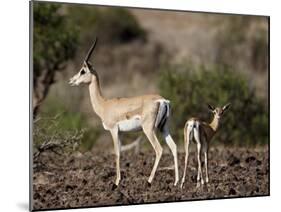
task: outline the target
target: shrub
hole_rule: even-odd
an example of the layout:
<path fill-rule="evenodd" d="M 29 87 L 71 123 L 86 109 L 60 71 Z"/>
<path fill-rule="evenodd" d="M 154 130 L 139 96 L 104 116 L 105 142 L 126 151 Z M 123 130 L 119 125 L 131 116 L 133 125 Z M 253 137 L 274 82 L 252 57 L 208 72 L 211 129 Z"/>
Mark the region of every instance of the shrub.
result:
<path fill-rule="evenodd" d="M 268 115 L 267 104 L 262 100 L 257 98 L 253 89 L 243 75 L 233 71 L 226 67 L 214 67 L 210 68 L 179 65 L 180 66 L 171 66 L 162 71 L 159 86 L 162 96 L 171 100 L 172 110 L 172 118 L 171 123 L 172 133 L 175 133 L 176 139 L 182 139 L 184 125 L 187 119 L 193 116 L 197 116 L 207 121 L 211 119 L 211 116 L 208 112 L 206 104 L 209 103 L 215 106 L 221 106 L 229 102 L 231 103 L 231 107 L 222 120 L 222 128 L 216 136 L 216 140 L 226 145 L 250 145 L 267 144 L 268 140 Z"/>
<path fill-rule="evenodd" d="M 87 120 L 85 116 L 81 113 L 77 113 L 68 108 L 61 102 L 57 98 L 53 97 L 54 98 L 47 98 L 45 103 L 42 107 L 42 111 L 40 113 L 39 119 L 44 119 L 34 126 L 41 130 L 41 135 L 49 135 L 50 138 L 53 135 L 61 135 L 65 134 L 66 135 L 70 133 L 83 131 L 83 135 L 81 139 L 81 143 L 79 147 L 80 151 L 87 151 L 91 149 L 97 139 L 100 135 L 100 128 L 95 128 L 90 125 Z M 34 138 L 34 143 L 40 143 L 44 142 L 40 138 Z M 55 115 L 56 119 L 52 119 Z"/>
<path fill-rule="evenodd" d="M 113 41 L 120 42 L 128 42 L 137 38 L 140 39 L 144 39 L 145 37 L 145 31 L 141 28 L 136 19 L 128 10 L 121 8 L 108 8 L 104 10 L 103 11 L 99 18 L 97 28 L 101 30 L 102 36 L 105 36 L 110 35 L 109 39 Z"/>
<path fill-rule="evenodd" d="M 68 22 L 68 17 L 62 14 L 61 13 L 61 6 L 57 4 L 45 2 L 34 2 L 33 13 L 34 17 L 33 48 L 33 115 L 36 117 L 39 107 L 46 98 L 51 86 L 54 82 L 57 71 L 63 71 L 67 61 L 73 57 L 77 48 L 77 32 L 76 27 Z"/>
<path fill-rule="evenodd" d="M 129 10 L 122 8 L 113 8 L 85 6 L 78 6 L 69 6 L 68 13 L 71 14 L 71 22 L 77 26 L 78 24 L 81 35 L 81 40 L 93 40 L 93 36 L 97 35 L 100 36 L 105 43 L 124 43 L 129 42 L 135 39 L 140 39 L 144 40 L 146 35 L 145 31 L 141 27 L 138 23 L 135 17 L 131 14 Z"/>

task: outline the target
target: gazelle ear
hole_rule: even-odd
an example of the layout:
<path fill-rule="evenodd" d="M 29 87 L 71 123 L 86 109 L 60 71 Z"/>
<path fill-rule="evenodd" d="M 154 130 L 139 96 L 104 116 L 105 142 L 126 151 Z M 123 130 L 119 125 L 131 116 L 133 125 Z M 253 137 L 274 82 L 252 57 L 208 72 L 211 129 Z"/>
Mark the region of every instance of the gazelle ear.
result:
<path fill-rule="evenodd" d="M 223 106 L 222 110 L 224 111 L 228 109 L 229 108 L 231 104 L 230 103 L 226 104 L 225 106 Z"/>
<path fill-rule="evenodd" d="M 207 104 L 209 110 L 213 112 L 214 111 L 214 107 L 209 104 Z"/>

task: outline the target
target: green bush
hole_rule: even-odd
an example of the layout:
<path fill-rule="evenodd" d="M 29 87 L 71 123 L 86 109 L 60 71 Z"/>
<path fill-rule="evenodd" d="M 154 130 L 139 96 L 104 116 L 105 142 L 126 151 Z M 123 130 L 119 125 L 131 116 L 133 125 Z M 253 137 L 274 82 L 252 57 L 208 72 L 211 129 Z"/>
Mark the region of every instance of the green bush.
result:
<path fill-rule="evenodd" d="M 129 42 L 135 39 L 139 39 L 144 40 L 146 36 L 145 31 L 141 27 L 134 16 L 130 12 L 129 10 L 122 8 L 111 8 L 101 7 L 87 6 L 83 5 L 79 6 L 75 5 L 76 6 L 69 6 L 68 13 L 72 15 L 70 17 L 72 23 L 78 26 L 80 32 L 81 40 L 90 40 L 92 43 L 93 36 L 98 35 L 102 39 L 104 43 L 124 43 Z"/>
<path fill-rule="evenodd" d="M 35 126 L 39 129 L 43 130 L 42 133 L 50 136 L 58 134 L 68 134 L 71 132 L 78 132 L 83 131 L 83 136 L 81 140 L 80 149 L 82 151 L 86 151 L 91 150 L 95 142 L 100 135 L 100 128 L 95 128 L 90 125 L 87 120 L 85 116 L 81 113 L 77 113 L 72 111 L 68 108 L 61 102 L 57 98 L 53 97 L 54 98 L 48 98 L 45 103 L 42 107 L 42 111 L 40 113 L 39 120 L 40 118 L 44 119 Z M 40 140 L 36 140 L 36 138 L 34 143 L 39 143 L 43 142 L 39 139 Z"/>
<path fill-rule="evenodd" d="M 59 4 L 42 2 L 34 2 L 34 33 L 33 31 L 34 39 L 34 47 L 33 51 L 34 63 L 34 77 L 39 76 L 43 70 L 47 69 L 56 70 L 60 70 L 62 65 L 69 59 L 73 57 L 77 46 L 77 41 L 78 35 L 76 26 L 69 22 L 69 17 L 61 14 L 61 7 Z"/>
<path fill-rule="evenodd" d="M 56 3 L 42 2 L 33 2 L 33 14 L 34 18 L 33 39 L 33 117 L 36 117 L 40 106 L 47 96 L 51 86 L 55 81 L 56 73 L 59 71 L 64 71 L 68 61 L 74 57 L 77 47 L 78 38 L 76 26 L 70 23 L 68 17 L 62 13 L 63 7 Z"/>
<path fill-rule="evenodd" d="M 172 118 L 171 123 L 172 133 L 175 133 L 176 139 L 183 140 L 183 130 L 186 120 L 193 116 L 197 116 L 207 121 L 211 121 L 211 115 L 208 111 L 206 104 L 208 103 L 217 106 L 222 106 L 230 101 L 231 107 L 225 115 L 222 121 L 221 129 L 216 136 L 215 140 L 226 145 L 237 145 L 244 146 L 264 144 L 268 144 L 268 115 L 267 104 L 262 100 L 257 98 L 253 89 L 250 88 L 248 82 L 243 75 L 233 71 L 225 67 L 216 67 L 210 68 L 179 65 L 180 66 L 171 66 L 162 71 L 159 84 L 161 95 L 170 100 L 172 107 Z"/>

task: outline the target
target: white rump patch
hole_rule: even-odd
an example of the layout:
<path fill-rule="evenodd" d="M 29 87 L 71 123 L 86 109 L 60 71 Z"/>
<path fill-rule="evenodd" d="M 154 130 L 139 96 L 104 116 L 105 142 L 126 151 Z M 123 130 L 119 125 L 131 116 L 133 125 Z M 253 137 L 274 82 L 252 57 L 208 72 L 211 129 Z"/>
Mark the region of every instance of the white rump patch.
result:
<path fill-rule="evenodd" d="M 133 131 L 137 131 L 141 130 L 142 126 L 141 128 L 141 117 L 138 115 L 136 116 L 131 117 L 131 119 L 123 120 L 117 123 L 119 131 L 124 132 Z"/>
<path fill-rule="evenodd" d="M 194 128 L 196 127 L 196 122 L 194 120 L 190 120 L 189 122 L 188 120 L 188 129 L 187 127 L 188 131 L 190 131 Z"/>
<path fill-rule="evenodd" d="M 199 129 L 199 122 L 194 120 L 190 120 L 189 122 L 188 120 L 187 133 L 189 136 L 190 141 L 197 137 L 200 138 L 198 137 Z"/>

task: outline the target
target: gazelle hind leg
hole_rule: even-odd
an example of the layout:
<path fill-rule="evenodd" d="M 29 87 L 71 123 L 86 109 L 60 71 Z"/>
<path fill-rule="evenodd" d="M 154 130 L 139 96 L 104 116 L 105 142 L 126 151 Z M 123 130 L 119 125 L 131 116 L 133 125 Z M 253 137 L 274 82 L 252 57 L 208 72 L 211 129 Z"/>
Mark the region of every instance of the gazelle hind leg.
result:
<path fill-rule="evenodd" d="M 201 186 L 200 185 L 200 180 L 201 178 L 201 182 L 202 186 L 204 184 L 204 180 L 202 175 L 201 158 L 201 143 L 200 139 L 199 128 L 198 123 L 197 125 L 194 129 L 194 137 L 197 144 L 197 155 L 198 165 L 197 182 L 197 187 Z"/>
<path fill-rule="evenodd" d="M 150 176 L 148 180 L 149 183 L 151 183 L 153 179 L 158 166 L 158 164 L 162 155 L 163 150 L 156 136 L 153 128 L 144 127 L 144 132 L 151 144 L 155 151 L 156 155 L 156 156 L 153 168 L 151 172 Z"/>
<path fill-rule="evenodd" d="M 166 123 L 164 127 L 163 136 L 165 140 L 173 155 L 174 161 L 175 176 L 175 180 L 174 185 L 177 185 L 179 179 L 178 168 L 177 150 L 177 147 L 171 136 L 169 132 L 168 124 Z"/>
<path fill-rule="evenodd" d="M 185 179 L 186 175 L 186 171 L 188 162 L 189 148 L 189 143 L 191 138 L 189 128 L 188 130 L 188 125 L 184 130 L 184 139 L 185 155 L 185 162 L 183 175 L 181 183 L 181 187 L 182 189 Z"/>
<path fill-rule="evenodd" d="M 116 159 L 116 179 L 115 183 L 117 187 L 119 183 L 121 178 L 120 169 L 120 142 L 118 133 L 118 129 L 116 128 L 115 128 L 110 131 L 112 136 L 114 146 L 114 150 Z"/>
<path fill-rule="evenodd" d="M 208 144 L 205 144 L 203 149 L 204 155 L 204 160 L 205 168 L 206 182 L 207 184 L 209 181 L 208 166 Z"/>

